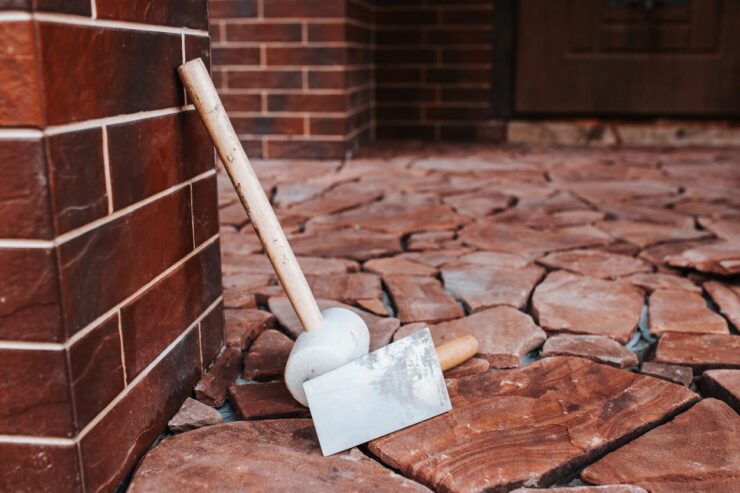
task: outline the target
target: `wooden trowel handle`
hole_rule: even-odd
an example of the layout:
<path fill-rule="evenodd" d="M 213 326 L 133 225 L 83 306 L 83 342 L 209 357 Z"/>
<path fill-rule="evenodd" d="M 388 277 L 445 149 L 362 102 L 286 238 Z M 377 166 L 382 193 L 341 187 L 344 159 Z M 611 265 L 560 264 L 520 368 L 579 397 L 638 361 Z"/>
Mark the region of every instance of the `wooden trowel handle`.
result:
<path fill-rule="evenodd" d="M 466 361 L 477 353 L 479 346 L 477 339 L 471 335 L 465 335 L 446 342 L 436 347 L 436 351 L 442 371 L 450 369 Z"/>
<path fill-rule="evenodd" d="M 303 273 L 280 225 L 269 201 L 247 157 L 226 113 L 206 68 L 201 59 L 195 59 L 179 67 L 178 72 L 190 98 L 203 121 L 216 149 L 270 261 L 303 327 L 307 331 L 318 328 L 322 323 L 322 315 Z"/>

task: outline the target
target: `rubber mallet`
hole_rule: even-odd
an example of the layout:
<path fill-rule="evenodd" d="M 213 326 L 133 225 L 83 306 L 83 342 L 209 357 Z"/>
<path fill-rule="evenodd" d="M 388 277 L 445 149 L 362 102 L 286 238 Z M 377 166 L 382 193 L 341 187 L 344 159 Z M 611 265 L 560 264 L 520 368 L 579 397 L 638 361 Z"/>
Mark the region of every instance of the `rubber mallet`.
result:
<path fill-rule="evenodd" d="M 203 122 L 270 261 L 305 331 L 297 339 L 290 354 L 284 374 L 286 386 L 297 401 L 307 406 L 303 385 L 305 381 L 331 370 L 368 353 L 369 347 L 369 331 L 361 317 L 352 311 L 341 308 L 331 308 L 321 312 L 268 199 L 233 128 L 206 68 L 201 59 L 196 59 L 179 66 L 178 72 L 190 98 Z"/>

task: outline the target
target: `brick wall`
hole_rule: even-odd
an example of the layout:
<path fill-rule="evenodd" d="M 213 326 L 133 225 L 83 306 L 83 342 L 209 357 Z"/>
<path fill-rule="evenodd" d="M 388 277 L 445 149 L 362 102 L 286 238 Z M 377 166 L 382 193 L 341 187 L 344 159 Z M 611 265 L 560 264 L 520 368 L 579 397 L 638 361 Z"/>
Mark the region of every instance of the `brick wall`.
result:
<path fill-rule="evenodd" d="M 207 8 L 205 0 L 180 1 L 102 0 L 33 1 L 0 0 L 0 274 L 0 491 L 114 491 L 138 458 L 159 434 L 223 344 L 216 183 L 213 152 L 197 114 L 187 105 L 174 69 L 187 58 L 208 55 Z"/>
<path fill-rule="evenodd" d="M 377 0 L 375 45 L 377 134 L 378 139 L 408 138 L 430 140 L 447 140 L 487 138 L 491 128 L 487 122 L 489 118 L 491 74 L 491 58 L 493 2 L 489 0 Z"/>
<path fill-rule="evenodd" d="M 323 0 L 319 2 L 299 0 L 210 0 L 210 9 L 214 78 L 226 108 L 250 156 L 275 158 L 292 157 L 341 158 L 355 151 L 359 142 L 369 139 L 372 126 L 372 11 L 368 3 L 358 0 Z"/>

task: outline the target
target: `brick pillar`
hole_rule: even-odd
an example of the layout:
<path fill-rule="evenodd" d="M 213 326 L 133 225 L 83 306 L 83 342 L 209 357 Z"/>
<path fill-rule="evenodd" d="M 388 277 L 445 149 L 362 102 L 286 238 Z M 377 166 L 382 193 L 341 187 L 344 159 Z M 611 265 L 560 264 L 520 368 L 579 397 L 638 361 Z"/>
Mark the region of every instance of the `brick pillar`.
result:
<path fill-rule="evenodd" d="M 360 0 L 323 0 L 319 3 L 300 0 L 210 0 L 214 76 L 225 106 L 250 156 L 276 158 L 341 158 L 354 152 L 360 142 L 370 139 L 372 126 L 373 84 L 372 53 L 372 9 L 368 2 Z"/>
<path fill-rule="evenodd" d="M 33 2 L 21 0 L 0 0 L 0 491 L 113 491 L 165 426 L 223 343 L 216 187 L 213 151 L 196 113 L 187 105 L 174 69 L 187 58 L 208 55 L 207 1 L 74 0 Z"/>

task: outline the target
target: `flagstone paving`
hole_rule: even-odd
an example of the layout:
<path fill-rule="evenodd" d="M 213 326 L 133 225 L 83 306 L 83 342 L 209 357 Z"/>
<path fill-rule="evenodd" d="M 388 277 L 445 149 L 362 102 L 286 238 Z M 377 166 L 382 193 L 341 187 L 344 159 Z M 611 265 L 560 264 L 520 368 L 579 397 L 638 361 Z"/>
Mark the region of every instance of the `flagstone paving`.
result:
<path fill-rule="evenodd" d="M 215 424 L 164 439 L 142 460 L 129 491 L 236 491 L 248 484 L 255 491 L 437 491 L 446 493 L 528 491 L 544 488 L 570 492 L 736 492 L 740 474 L 737 404 L 740 366 L 740 194 L 740 151 L 729 149 L 579 149 L 417 145 L 406 148 L 381 148 L 349 161 L 257 161 L 253 162 L 322 308 L 344 306 L 357 312 L 369 326 L 372 351 L 428 325 L 436 343 L 469 333 L 479 338 L 479 355 L 446 373 L 453 411 L 330 458 L 322 457 L 306 410 L 292 401 L 282 381 L 282 367 L 301 327 L 225 174 L 218 175 L 226 349 L 197 385 L 193 396 L 236 423 Z"/>

